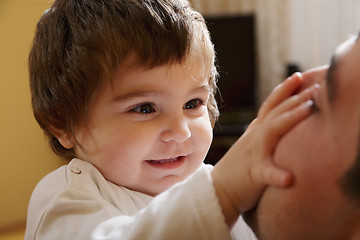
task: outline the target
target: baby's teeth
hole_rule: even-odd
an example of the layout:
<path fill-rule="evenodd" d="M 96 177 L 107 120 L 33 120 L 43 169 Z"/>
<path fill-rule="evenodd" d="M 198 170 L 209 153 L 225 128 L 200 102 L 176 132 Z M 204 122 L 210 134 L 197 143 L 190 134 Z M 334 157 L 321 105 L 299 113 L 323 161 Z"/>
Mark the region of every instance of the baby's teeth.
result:
<path fill-rule="evenodd" d="M 174 157 L 176 158 L 171 158 L 163 160 L 149 160 L 149 162 L 160 164 L 163 163 L 174 162 L 178 160 L 178 157 Z"/>
<path fill-rule="evenodd" d="M 160 163 L 173 162 L 177 160 L 177 158 L 172 158 L 165 160 L 161 160 Z"/>

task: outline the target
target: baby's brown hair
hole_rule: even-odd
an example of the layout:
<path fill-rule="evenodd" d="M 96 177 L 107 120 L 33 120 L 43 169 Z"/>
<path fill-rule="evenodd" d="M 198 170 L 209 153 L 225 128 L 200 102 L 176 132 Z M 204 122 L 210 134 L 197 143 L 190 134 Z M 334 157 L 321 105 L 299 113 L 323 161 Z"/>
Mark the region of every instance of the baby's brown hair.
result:
<path fill-rule="evenodd" d="M 201 53 L 204 57 L 208 71 L 209 83 L 212 89 L 208 105 L 210 121 L 214 124 L 219 114 L 215 98 L 216 91 L 217 71 L 215 65 L 215 52 L 203 17 L 190 7 L 187 0 L 56 0 L 51 8 L 46 11 L 38 22 L 35 36 L 29 58 L 29 68 L 33 113 L 38 123 L 48 137 L 52 150 L 63 158 L 70 159 L 75 157 L 74 149 L 65 149 L 53 134 L 53 128 L 63 131 L 70 136 L 74 136 L 75 128 L 86 123 L 88 106 L 93 94 L 103 81 L 111 81 L 111 76 L 119 65 L 126 60 L 131 53 L 137 57 L 137 64 L 151 68 L 165 64 L 182 62 L 190 54 Z"/>

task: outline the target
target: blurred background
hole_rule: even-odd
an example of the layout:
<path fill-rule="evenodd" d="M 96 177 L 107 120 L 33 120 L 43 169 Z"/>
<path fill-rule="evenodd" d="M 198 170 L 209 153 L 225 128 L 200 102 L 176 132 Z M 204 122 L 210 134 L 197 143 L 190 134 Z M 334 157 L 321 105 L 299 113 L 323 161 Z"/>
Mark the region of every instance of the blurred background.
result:
<path fill-rule="evenodd" d="M 198 0 L 191 0 L 192 5 L 206 17 L 218 54 L 218 61 L 221 77 L 219 85 L 224 101 L 219 126 L 215 130 L 214 145 L 207 159 L 208 163 L 215 163 L 218 158 L 243 131 L 254 116 L 259 105 L 276 85 L 293 72 L 328 63 L 334 48 L 351 34 L 357 34 L 360 29 L 360 1 L 356 0 Z M 38 181 L 45 175 L 65 163 L 51 152 L 43 135 L 32 115 L 28 80 L 27 59 L 35 29 L 36 23 L 52 2 L 48 0 L 0 0 L 0 153 L 0 186 L 2 191 L 0 201 L 0 239 L 22 239 L 25 226 L 27 206 L 32 191 Z M 231 89 L 238 89 L 235 93 Z"/>
<path fill-rule="evenodd" d="M 32 114 L 28 79 L 27 58 L 31 45 L 36 23 L 42 14 L 48 7 L 49 0 L 0 0 L 0 115 L 0 187 L 1 191 L 0 206 L 0 239 L 12 239 L 10 233 L 19 231 L 21 235 L 25 226 L 27 206 L 32 190 L 40 179 L 46 174 L 64 163 L 53 154 L 49 149 L 46 141 Z"/>

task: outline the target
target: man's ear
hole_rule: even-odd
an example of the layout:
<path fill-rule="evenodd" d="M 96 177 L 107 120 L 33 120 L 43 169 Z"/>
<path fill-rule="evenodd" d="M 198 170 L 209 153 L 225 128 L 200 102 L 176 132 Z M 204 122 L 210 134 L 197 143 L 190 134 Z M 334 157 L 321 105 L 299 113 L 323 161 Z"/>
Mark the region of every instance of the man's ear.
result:
<path fill-rule="evenodd" d="M 64 148 L 69 149 L 73 148 L 75 145 L 73 139 L 74 138 L 68 135 L 64 130 L 60 130 L 52 127 L 50 131 L 57 139 Z"/>

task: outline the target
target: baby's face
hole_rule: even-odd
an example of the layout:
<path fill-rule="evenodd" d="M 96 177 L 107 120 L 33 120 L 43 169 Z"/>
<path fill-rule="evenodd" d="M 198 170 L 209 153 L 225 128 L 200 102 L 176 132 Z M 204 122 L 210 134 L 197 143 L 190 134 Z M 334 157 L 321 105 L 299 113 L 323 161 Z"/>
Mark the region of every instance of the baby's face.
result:
<path fill-rule="evenodd" d="M 141 67 L 131 67 L 130 60 L 121 66 L 114 76 L 112 84 L 108 81 L 98 90 L 94 99 L 90 105 L 87 128 L 77 131 L 76 136 L 83 149 L 75 146 L 76 156 L 89 162 L 96 166 L 106 179 L 114 183 L 146 194 L 155 195 L 160 193 L 176 183 L 184 179 L 196 170 L 205 158 L 212 141 L 212 128 L 209 118 L 207 103 L 210 91 L 204 61 L 198 57 L 189 57 L 184 63 L 157 67 L 149 70 Z"/>

